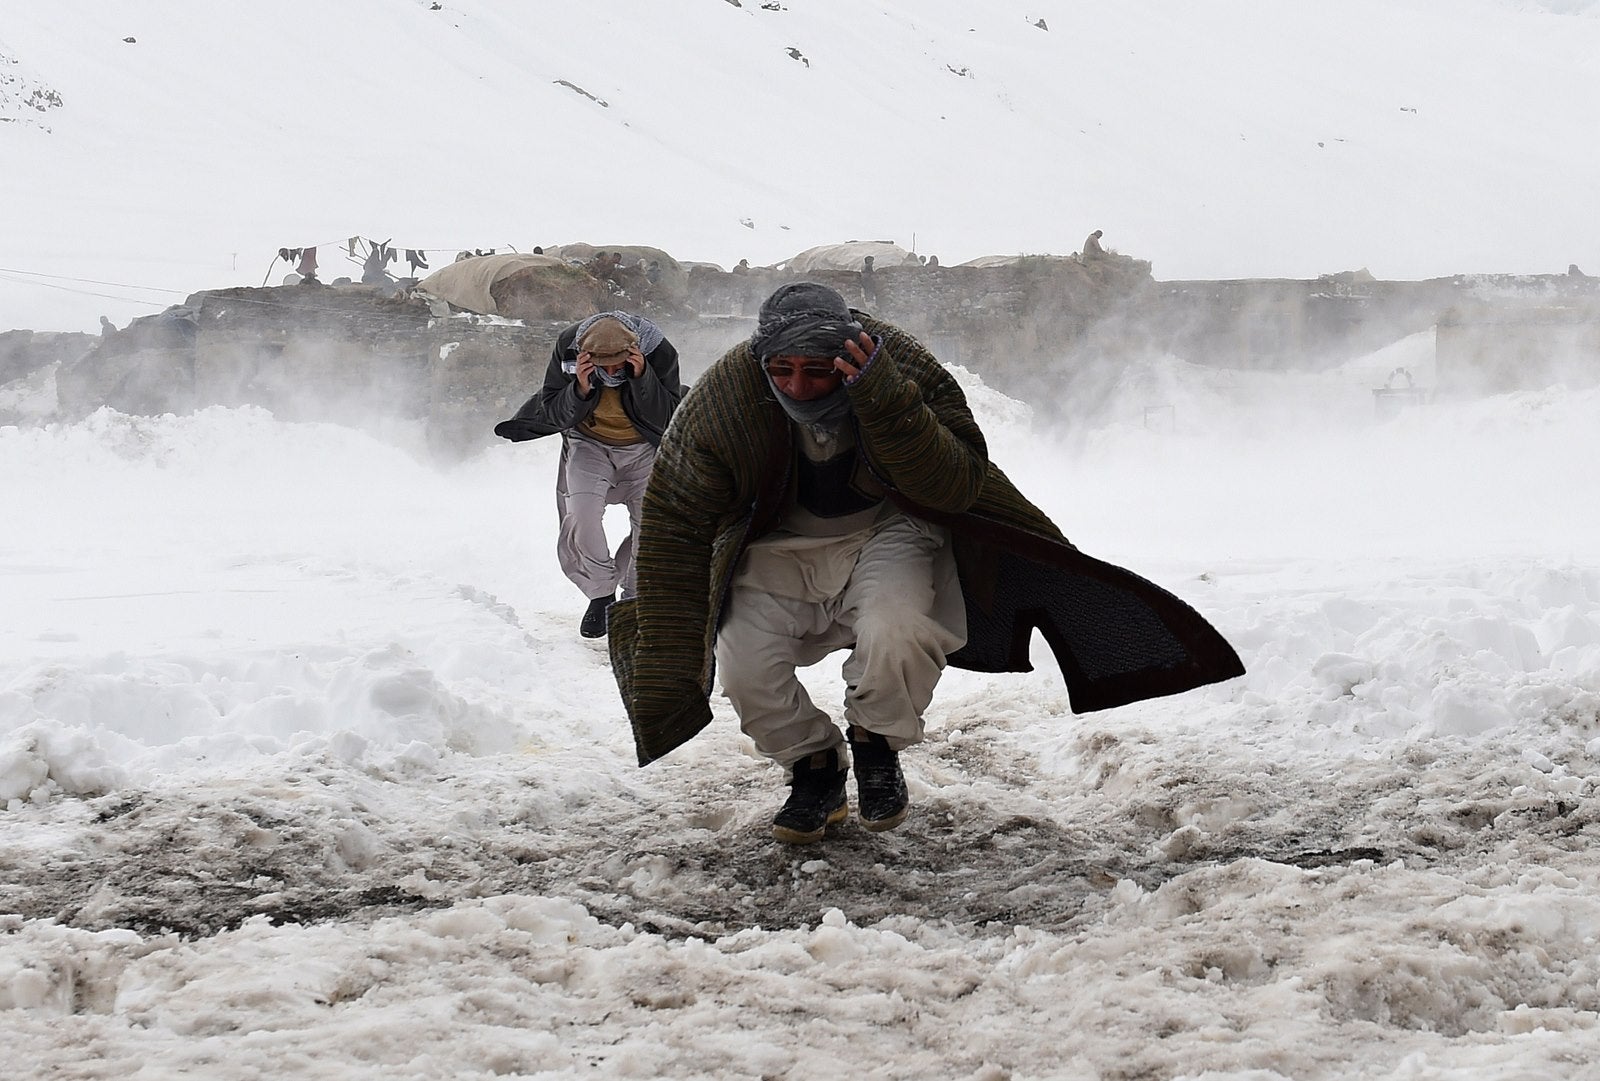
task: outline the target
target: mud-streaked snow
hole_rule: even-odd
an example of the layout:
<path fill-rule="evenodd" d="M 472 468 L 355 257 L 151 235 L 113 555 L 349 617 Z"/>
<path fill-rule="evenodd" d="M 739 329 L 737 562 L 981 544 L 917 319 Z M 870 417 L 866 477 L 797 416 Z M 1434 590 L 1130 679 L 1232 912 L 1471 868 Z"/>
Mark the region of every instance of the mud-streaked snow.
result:
<path fill-rule="evenodd" d="M 714 728 L 660 763 L 639 771 L 603 652 L 574 633 L 583 598 L 559 576 L 553 555 L 552 443 L 507 444 L 445 469 L 410 453 L 404 432 L 288 424 L 250 408 L 144 419 L 103 412 L 75 425 L 0 430 L 9 521 L 0 553 L 0 1002 L 9 1058 L 32 1076 L 394 1078 L 522 1076 L 1407 1079 L 1591 1078 L 1600 1053 L 1600 875 L 1593 857 L 1600 776 L 1600 492 L 1588 466 L 1600 452 L 1600 394 L 1556 391 L 1416 408 L 1379 423 L 1369 388 L 1416 341 L 1325 375 L 1214 373 L 1170 360 L 1127 375 L 1123 405 L 1069 431 L 1032 431 L 1026 410 L 962 374 L 1000 462 L 1091 553 L 1131 565 L 1197 605 L 1237 645 L 1250 673 L 1225 685 L 1099 714 L 1074 716 L 1042 644 L 1030 675 L 947 673 L 930 713 L 930 740 L 905 756 L 916 813 L 898 832 L 874 836 L 848 824 L 815 849 L 791 850 L 766 837 L 781 777 L 755 756 L 720 697 Z M 807 673 L 820 702 L 839 699 L 837 663 Z"/>
<path fill-rule="evenodd" d="M 766 838 L 781 778 L 752 753 L 723 700 L 711 731 L 641 772 L 602 650 L 574 633 L 583 602 L 553 557 L 553 444 L 505 444 L 449 469 L 430 465 L 403 427 L 291 425 L 249 408 L 0 431 L 0 1077 L 386 1080 L 539 1077 L 1520 1081 L 1600 1078 L 1600 875 L 1594 857 L 1600 753 L 1600 395 L 1560 390 L 1435 405 L 1376 422 L 1371 392 L 1397 366 L 1433 382 L 1426 334 L 1326 374 L 1217 372 L 1166 359 L 1123 372 L 1080 420 L 1037 432 L 1023 407 L 966 381 L 998 461 L 1090 553 L 1131 566 L 1189 600 L 1226 632 L 1250 670 L 1229 684 L 1096 715 L 1074 716 L 1042 646 L 1028 676 L 946 675 L 930 713 L 929 741 L 906 756 L 914 817 L 887 836 L 845 826 L 818 849 L 794 852 Z M 975 255 L 1074 251 L 1090 229 L 1171 277 L 1309 276 L 1365 266 L 1383 278 L 1596 268 L 1600 9 L 1593 0 L 1436 0 L 853 3 L 291 0 L 268 6 L 0 0 L 0 329 L 95 330 L 102 312 L 120 326 L 203 289 L 278 280 L 277 248 L 319 244 L 324 278 L 360 271 L 341 246 L 353 234 L 439 252 L 577 241 L 660 244 L 682 259 L 776 261 L 818 243 L 887 236 L 950 264 Z M 45 416 L 55 396 L 48 370 L 0 389 L 19 415 Z M 808 673 L 819 702 L 839 699 L 837 664 Z"/>

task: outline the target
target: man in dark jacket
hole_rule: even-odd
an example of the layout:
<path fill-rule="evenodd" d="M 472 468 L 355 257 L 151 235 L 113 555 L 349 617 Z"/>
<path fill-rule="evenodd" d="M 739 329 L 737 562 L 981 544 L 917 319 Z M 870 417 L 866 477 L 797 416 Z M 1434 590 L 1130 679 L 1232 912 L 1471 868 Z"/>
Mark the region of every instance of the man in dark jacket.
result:
<path fill-rule="evenodd" d="M 562 571 L 590 600 L 579 626 L 583 637 L 598 638 L 605 634 L 607 611 L 618 595 L 631 598 L 634 592 L 633 551 L 640 523 L 641 502 L 657 447 L 682 394 L 676 350 L 652 321 L 614 310 L 592 316 L 565 329 L 556 339 L 542 389 L 513 419 L 496 426 L 496 434 L 518 441 L 560 431 L 564 443 L 555 486 L 560 526 L 556 551 Z M 613 555 L 604 527 L 605 507 L 614 503 L 628 506 L 631 531 Z"/>
<path fill-rule="evenodd" d="M 890 830 L 905 820 L 909 801 L 898 752 L 923 739 L 923 712 L 946 663 L 980 671 L 1029 671 L 1029 639 L 1037 627 L 1056 653 L 1076 709 L 1097 709 L 1188 689 L 1242 673 L 1236 654 L 1196 612 L 1149 582 L 1080 553 L 988 458 L 986 442 L 954 377 L 909 334 L 847 306 L 836 290 L 804 281 L 780 287 L 762 306 L 755 335 L 713 364 L 684 402 L 661 446 L 645 496 L 639 542 L 637 598 L 614 607 L 609 628 L 612 663 L 643 765 L 671 751 L 709 724 L 712 679 L 719 669 L 724 689 L 758 751 L 787 769 L 792 792 L 773 822 L 773 836 L 787 843 L 811 843 L 848 816 L 845 746 L 856 774 L 859 818 L 868 830 Z M 845 733 L 808 698 L 794 671 L 845 648 Z"/>

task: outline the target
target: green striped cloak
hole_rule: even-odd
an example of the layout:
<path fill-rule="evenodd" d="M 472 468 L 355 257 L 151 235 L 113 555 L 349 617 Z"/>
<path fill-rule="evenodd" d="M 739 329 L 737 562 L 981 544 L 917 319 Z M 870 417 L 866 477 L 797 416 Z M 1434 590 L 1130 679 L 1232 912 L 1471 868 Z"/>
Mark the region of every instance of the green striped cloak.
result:
<path fill-rule="evenodd" d="M 948 658 L 950 665 L 980 671 L 1028 671 L 1031 633 L 1037 628 L 1051 647 L 1066 680 L 1073 709 L 1082 712 L 1178 692 L 1243 673 L 1235 652 L 1207 622 L 1179 599 L 1125 569 L 1086 556 L 988 460 L 986 442 L 955 379 L 917 340 L 892 325 L 855 313 L 882 348 L 849 393 L 861 451 L 900 509 L 950 528 L 968 620 L 968 643 Z M 785 511 L 794 458 L 792 426 L 747 343 L 740 343 L 715 362 L 684 398 L 662 440 L 645 496 L 636 551 L 637 597 L 611 607 L 608 643 L 617 684 L 631 721 L 641 766 L 661 758 L 709 724 L 716 631 L 734 569 L 746 544 L 774 528 Z"/>

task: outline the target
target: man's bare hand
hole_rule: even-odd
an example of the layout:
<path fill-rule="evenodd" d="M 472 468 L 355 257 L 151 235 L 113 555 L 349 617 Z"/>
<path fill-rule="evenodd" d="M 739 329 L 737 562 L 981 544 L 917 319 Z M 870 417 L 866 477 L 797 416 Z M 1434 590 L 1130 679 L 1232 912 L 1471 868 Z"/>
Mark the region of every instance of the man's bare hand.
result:
<path fill-rule="evenodd" d="M 835 368 L 843 374 L 846 380 L 855 379 L 867 363 L 876 346 L 870 336 L 863 330 L 855 340 L 847 340 L 844 344 L 844 349 L 850 359 L 835 357 Z"/>

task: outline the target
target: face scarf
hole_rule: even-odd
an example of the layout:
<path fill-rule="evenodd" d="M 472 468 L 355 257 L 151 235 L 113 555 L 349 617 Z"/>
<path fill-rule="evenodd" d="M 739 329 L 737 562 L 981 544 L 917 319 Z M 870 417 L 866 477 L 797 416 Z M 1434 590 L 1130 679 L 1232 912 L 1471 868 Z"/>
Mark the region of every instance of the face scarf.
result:
<path fill-rule="evenodd" d="M 628 366 L 625 360 L 623 367 L 619 369 L 615 375 L 608 372 L 603 368 L 597 365 L 593 371 L 593 375 L 605 386 L 614 388 L 622 385 L 628 380 Z"/>
<path fill-rule="evenodd" d="M 791 420 L 807 426 L 819 440 L 825 442 L 833 437 L 845 420 L 849 418 L 852 412 L 849 398 L 843 384 L 824 397 L 809 401 L 801 401 L 791 398 L 776 387 L 768 374 L 767 380 L 775 398 Z"/>
<path fill-rule="evenodd" d="M 751 340 L 751 349 L 764 370 L 768 359 L 778 356 L 833 358 L 841 354 L 844 343 L 863 332 L 840 293 L 818 283 L 798 282 L 782 286 L 763 303 L 758 316 L 758 327 Z M 780 406 L 793 421 L 807 426 L 819 440 L 830 440 L 852 412 L 848 395 L 842 385 L 825 397 L 811 401 L 797 401 L 779 391 L 769 375 L 765 376 Z"/>

